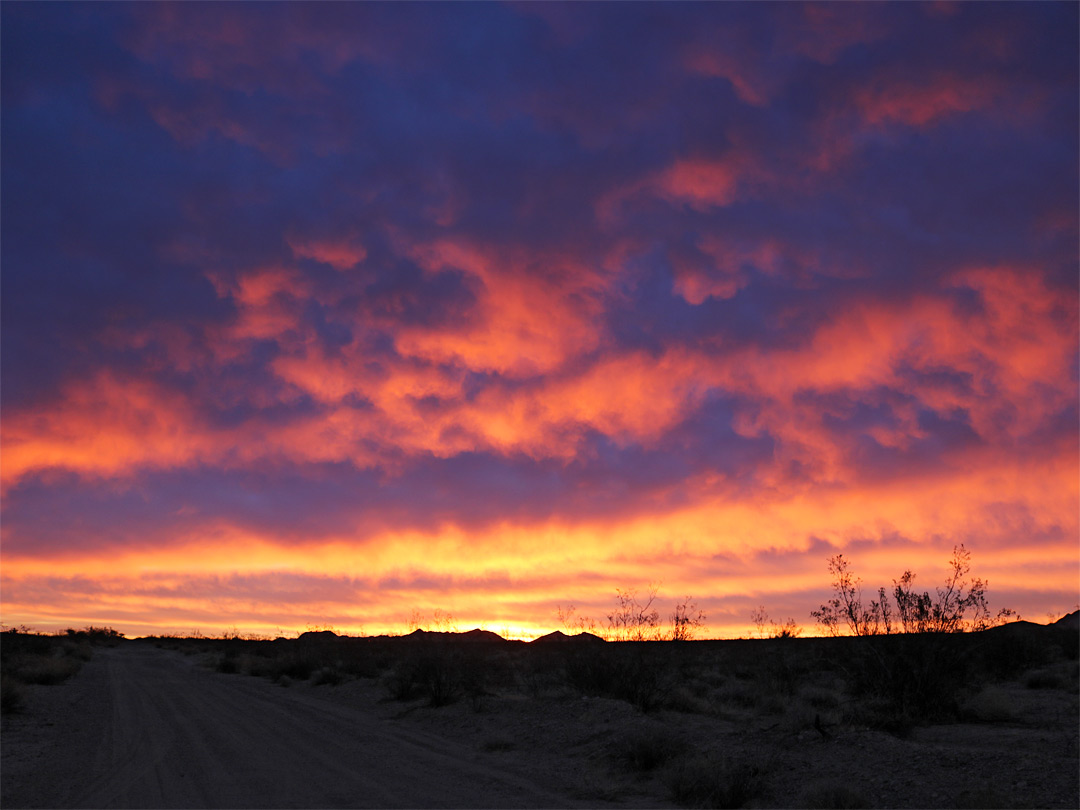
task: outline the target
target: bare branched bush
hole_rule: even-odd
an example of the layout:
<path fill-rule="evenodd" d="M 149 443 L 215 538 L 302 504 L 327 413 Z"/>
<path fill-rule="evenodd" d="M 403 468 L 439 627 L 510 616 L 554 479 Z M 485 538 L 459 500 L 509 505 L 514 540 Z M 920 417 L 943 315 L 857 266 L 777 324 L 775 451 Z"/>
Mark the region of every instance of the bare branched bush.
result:
<path fill-rule="evenodd" d="M 672 623 L 671 640 L 676 641 L 684 641 L 693 639 L 696 633 L 702 626 L 706 616 L 698 607 L 691 596 L 686 596 L 682 603 L 677 604 L 671 618 Z"/>
<path fill-rule="evenodd" d="M 913 587 L 915 576 L 911 571 L 905 571 L 900 580 L 894 582 L 895 587 L 894 594 L 897 604 L 899 617 L 905 632 L 958 632 L 967 629 L 977 630 L 989 626 L 991 622 L 986 599 L 987 582 L 979 578 L 969 578 L 970 568 L 970 554 L 963 545 L 955 546 L 950 563 L 950 574 L 943 587 L 936 588 L 936 600 L 928 592 L 918 593 Z M 1003 615 L 1011 615 L 1011 610 Z"/>
<path fill-rule="evenodd" d="M 800 636 L 802 632 L 802 628 L 798 626 L 794 619 L 790 617 L 782 623 L 772 622 L 771 625 L 770 638 L 787 639 L 796 638 Z"/>
<path fill-rule="evenodd" d="M 588 632 L 598 636 L 601 632 L 594 620 L 586 616 L 577 615 L 575 605 L 571 604 L 564 610 L 561 605 L 556 605 L 556 614 L 560 624 L 568 634 L 574 634 Z"/>
<path fill-rule="evenodd" d="M 434 609 L 432 617 L 432 626 L 435 631 L 440 632 L 459 632 L 455 617 L 450 612 L 439 609 Z"/>
<path fill-rule="evenodd" d="M 658 592 L 658 586 L 650 584 L 646 598 L 639 603 L 636 589 L 616 589 L 617 607 L 608 617 L 608 627 L 612 640 L 631 641 L 655 640 L 660 638 L 659 624 L 660 620 L 660 613 L 652 607 Z"/>
<path fill-rule="evenodd" d="M 838 554 L 828 560 L 829 573 L 833 576 L 834 597 L 810 614 L 829 635 L 841 635 L 845 627 L 853 635 L 859 636 L 876 634 L 882 623 L 880 615 L 875 609 L 880 610 L 880 602 L 871 602 L 871 609 L 864 609 L 862 602 L 861 581 L 849 568 L 849 564 L 842 554 Z"/>
<path fill-rule="evenodd" d="M 948 633 L 983 629 L 1016 617 L 1012 610 L 1003 609 L 992 620 L 986 600 L 987 581 L 970 576 L 970 554 L 962 544 L 954 547 L 949 563 L 950 572 L 943 586 L 937 588 L 933 596 L 928 592 L 918 592 L 914 586 L 915 574 L 908 570 L 894 584 L 892 597 L 895 602 L 895 612 L 885 588 L 878 588 L 878 599 L 871 600 L 868 608 L 863 605 L 860 579 L 850 570 L 848 561 L 839 553 L 829 559 L 828 566 L 833 578 L 834 596 L 810 614 L 828 635 L 842 635 L 845 629 L 852 635 L 860 636 L 886 634 L 901 630 L 905 633 Z"/>
<path fill-rule="evenodd" d="M 761 605 L 751 612 L 751 620 L 755 626 L 758 639 L 766 637 L 766 630 L 769 620 L 768 614 L 764 605 Z"/>
<path fill-rule="evenodd" d="M 755 626 L 758 637 L 763 639 L 767 637 L 777 639 L 797 638 L 802 634 L 802 628 L 798 626 L 794 619 L 790 617 L 782 623 L 771 620 L 763 604 L 751 612 L 751 618 Z"/>

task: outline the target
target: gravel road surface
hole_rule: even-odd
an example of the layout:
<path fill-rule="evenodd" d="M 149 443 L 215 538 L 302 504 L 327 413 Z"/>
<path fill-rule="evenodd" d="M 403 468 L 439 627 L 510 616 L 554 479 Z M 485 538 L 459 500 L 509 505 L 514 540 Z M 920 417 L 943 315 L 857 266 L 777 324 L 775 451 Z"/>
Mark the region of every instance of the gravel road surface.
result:
<path fill-rule="evenodd" d="M 570 807 L 579 803 L 502 769 L 443 738 L 250 677 L 225 675 L 207 670 L 179 653 L 138 645 L 99 650 L 73 681 L 54 689 L 66 690 L 60 707 L 47 719 L 31 716 L 5 721 L 3 807 L 170 808 Z M 27 740 L 24 752 L 6 749 Z"/>

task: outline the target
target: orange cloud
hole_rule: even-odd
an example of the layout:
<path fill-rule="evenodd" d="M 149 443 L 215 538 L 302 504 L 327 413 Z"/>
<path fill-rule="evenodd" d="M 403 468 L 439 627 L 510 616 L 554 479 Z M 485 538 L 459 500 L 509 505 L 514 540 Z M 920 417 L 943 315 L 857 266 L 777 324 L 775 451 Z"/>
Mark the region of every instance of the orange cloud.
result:
<path fill-rule="evenodd" d="M 347 270 L 363 261 L 367 256 L 367 251 L 362 245 L 350 240 L 341 241 L 335 240 L 314 240 L 304 241 L 289 239 L 289 245 L 295 255 L 302 258 L 309 258 L 330 265 L 338 270 Z"/>
<path fill-rule="evenodd" d="M 740 100 L 753 106 L 765 107 L 769 102 L 773 89 L 760 75 L 754 75 L 749 68 L 746 60 L 737 58 L 729 48 L 722 46 L 716 47 L 694 47 L 687 52 L 684 61 L 685 66 L 690 72 L 708 77 L 723 78 L 730 82 Z"/>
<path fill-rule="evenodd" d="M 733 166 L 732 161 L 683 160 L 676 163 L 657 177 L 654 182 L 656 188 L 662 196 L 675 200 L 685 201 L 696 207 L 715 206 L 725 206 L 734 201 L 740 177 L 739 171 Z"/>
<path fill-rule="evenodd" d="M 925 127 L 949 115 L 983 109 L 994 102 L 996 89 L 992 84 L 942 74 L 924 84 L 918 85 L 906 82 L 889 83 L 883 86 L 863 88 L 856 95 L 856 104 L 864 120 L 871 125 L 897 123 L 918 127 Z"/>
<path fill-rule="evenodd" d="M 798 13 L 779 17 L 778 39 L 781 50 L 790 50 L 823 64 L 833 64 L 844 51 L 853 46 L 872 42 L 884 38 L 889 32 L 888 24 L 882 15 L 869 7 L 853 6 L 837 7 L 829 3 L 805 3 L 798 6 Z"/>
<path fill-rule="evenodd" d="M 630 518 L 622 515 L 601 520 L 504 523 L 479 531 L 445 525 L 433 531 L 383 531 L 362 541 L 350 536 L 330 536 L 291 548 L 221 524 L 160 544 L 150 537 L 143 547 L 106 553 L 99 550 L 52 555 L 49 559 L 4 555 L 5 620 L 62 626 L 71 617 L 93 615 L 101 624 L 140 621 L 158 627 L 219 629 L 223 609 L 232 623 L 256 630 L 330 622 L 342 629 L 363 627 L 367 632 L 402 629 L 412 610 L 450 610 L 464 628 L 483 623 L 495 630 L 506 624 L 542 633 L 555 627 L 554 606 L 572 604 L 602 623 L 617 588 L 659 583 L 665 602 L 692 593 L 710 614 L 709 632 L 727 636 L 746 632 L 750 608 L 764 602 L 779 616 L 795 594 L 800 601 L 787 610 L 808 626 L 808 612 L 828 591 L 825 558 L 842 549 L 869 587 L 887 583 L 910 567 L 928 587 L 938 580 L 953 542 L 965 542 L 973 552 L 977 575 L 989 578 L 994 606 L 1002 606 L 1007 593 L 1023 600 L 1030 589 L 1067 593 L 1075 589 L 1076 504 L 1080 494 L 1071 453 L 1016 464 L 1010 460 L 983 464 L 958 477 L 946 471 L 905 481 L 801 494 L 762 490 L 753 499 L 720 499 L 706 478 L 687 488 L 689 506 Z M 275 603 L 275 595 L 289 577 L 305 578 L 303 599 Z M 56 596 L 47 608 L 34 601 L 35 590 L 46 587 Z"/>
<path fill-rule="evenodd" d="M 430 267 L 466 265 L 490 287 L 481 297 L 479 325 L 406 331 L 399 341 L 399 357 L 370 367 L 360 340 L 329 356 L 299 323 L 297 314 L 304 288 L 286 268 L 253 272 L 221 288 L 239 307 L 235 324 L 217 331 L 216 357 L 240 356 L 251 337 L 281 338 L 279 354 L 269 365 L 280 380 L 327 406 L 280 424 L 262 424 L 257 416 L 235 429 L 210 429 L 185 400 L 148 382 L 104 374 L 69 386 L 55 404 L 39 412 L 7 415 L 3 426 L 5 487 L 34 471 L 57 467 L 89 475 L 124 476 L 139 468 L 165 468 L 225 460 L 237 464 L 276 459 L 300 462 L 347 461 L 361 468 L 388 462 L 389 457 L 433 455 L 443 458 L 470 451 L 566 460 L 573 457 L 591 430 L 620 443 L 652 444 L 694 412 L 711 390 L 744 397 L 756 406 L 735 413 L 734 429 L 748 437 L 768 435 L 776 439 L 776 469 L 795 460 L 826 480 L 850 482 L 854 474 L 848 447 L 823 427 L 820 405 L 799 403 L 803 391 L 878 398 L 877 389 L 906 391 L 915 401 L 889 403 L 893 422 L 864 429 L 882 446 L 904 450 L 926 435 L 919 424 L 919 406 L 946 413 L 961 409 L 978 435 L 1020 440 L 1073 401 L 1070 379 L 1077 305 L 1048 288 L 1036 271 L 989 267 L 957 274 L 951 284 L 975 291 L 983 304 L 979 316 L 961 316 L 947 299 L 923 295 L 904 302 L 856 302 L 820 326 L 803 345 L 793 348 L 725 347 L 670 348 L 661 353 L 624 352 L 581 361 L 602 338 L 588 299 L 575 298 L 578 279 L 566 291 L 554 279 L 523 282 L 481 256 L 440 245 L 441 252 L 426 255 Z M 493 369 L 509 375 L 549 374 L 512 384 L 496 380 L 466 397 L 465 373 Z M 969 381 L 964 388 L 919 382 L 909 374 L 944 369 Z M 768 266 L 777 262 L 775 249 L 765 245 L 757 261 Z M 194 364 L 190 344 L 176 346 L 187 368 Z M 511 354 L 499 354 L 497 334 L 517 347 Z M 365 399 L 372 407 L 356 409 L 349 398 Z M 503 311 L 496 294 L 507 292 L 510 305 Z M 271 391 L 248 392 L 256 404 Z M 529 300 L 548 303 L 529 310 Z"/>
<path fill-rule="evenodd" d="M 697 245 L 706 258 L 707 264 L 688 262 L 678 257 L 671 259 L 675 273 L 674 291 L 692 304 L 700 305 L 710 298 L 727 299 L 736 295 L 749 281 L 748 267 L 769 275 L 779 272 L 787 251 L 777 240 L 767 240 L 754 244 L 738 243 L 710 236 L 705 236 L 697 240 Z"/>
<path fill-rule="evenodd" d="M 616 187 L 599 197 L 595 205 L 596 216 L 601 223 L 610 227 L 621 219 L 623 207 L 637 200 L 659 198 L 671 203 L 685 205 L 699 211 L 729 206 L 737 200 L 749 181 L 760 181 L 764 176 L 750 150 L 731 151 L 722 158 L 687 158 L 677 160 L 665 168 Z"/>
<path fill-rule="evenodd" d="M 459 363 L 474 371 L 493 371 L 521 378 L 549 372 L 579 353 L 587 352 L 599 344 L 600 336 L 597 319 L 601 311 L 597 293 L 607 284 L 600 274 L 567 257 L 556 255 L 528 256 L 516 253 L 502 254 L 459 241 L 445 240 L 434 243 L 402 247 L 428 272 L 435 273 L 448 269 L 464 272 L 477 282 L 477 304 L 466 322 L 451 330 L 407 326 L 398 330 L 394 343 L 404 355 L 439 363 Z"/>
<path fill-rule="evenodd" d="M 122 377 L 103 370 L 90 379 L 68 384 L 57 401 L 43 411 L 23 411 L 5 415 L 0 432 L 3 448 L 2 480 L 5 489 L 28 474 L 52 469 L 67 470 L 91 476 L 123 475 L 135 467 L 167 468 L 187 465 L 198 459 L 216 456 L 215 439 L 205 431 L 192 429 L 197 421 L 189 404 L 182 398 L 164 391 L 149 381 Z"/>

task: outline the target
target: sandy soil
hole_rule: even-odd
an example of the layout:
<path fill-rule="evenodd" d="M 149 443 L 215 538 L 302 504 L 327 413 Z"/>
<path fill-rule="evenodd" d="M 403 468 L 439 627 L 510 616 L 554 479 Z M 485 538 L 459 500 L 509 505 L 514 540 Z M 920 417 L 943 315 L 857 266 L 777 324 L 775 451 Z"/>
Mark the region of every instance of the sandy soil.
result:
<path fill-rule="evenodd" d="M 100 651 L 68 685 L 35 689 L 27 713 L 5 720 L 3 734 L 3 807 L 155 808 L 420 807 L 533 807 L 576 806 L 580 803 L 513 773 L 496 759 L 410 725 L 395 724 L 354 707 L 323 700 L 300 689 L 284 689 L 257 678 L 216 674 L 178 653 L 145 646 L 129 645 Z"/>
<path fill-rule="evenodd" d="M 214 672 L 215 657 L 131 643 L 99 651 L 75 678 L 60 686 L 30 687 L 25 713 L 5 718 L 1 744 L 2 807 L 674 807 L 671 772 L 689 762 L 749 764 L 761 772 L 764 786 L 747 807 L 865 806 L 874 807 L 1077 807 L 1080 803 L 1080 701 L 1075 690 L 1029 689 L 1017 682 L 994 685 L 986 695 L 996 719 L 917 728 L 907 739 L 837 719 L 819 731 L 808 700 L 830 697 L 821 687 L 806 686 L 795 698 L 748 703 L 739 697 L 760 685 L 707 669 L 717 684 L 698 708 L 689 695 L 686 710 L 643 713 L 625 701 L 582 696 L 557 687 L 530 695 L 509 687 L 434 709 L 423 700 L 390 701 L 381 678 L 351 678 L 338 685 L 295 682 L 286 687 L 255 676 Z M 672 759 L 653 770 L 626 766 L 626 743 L 634 738 L 671 741 Z"/>

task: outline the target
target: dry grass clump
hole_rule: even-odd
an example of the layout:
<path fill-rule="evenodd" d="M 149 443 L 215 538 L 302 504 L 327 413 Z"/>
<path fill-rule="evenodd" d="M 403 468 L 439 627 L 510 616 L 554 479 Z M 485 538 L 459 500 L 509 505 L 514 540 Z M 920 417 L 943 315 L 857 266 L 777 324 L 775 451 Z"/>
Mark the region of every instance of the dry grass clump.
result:
<path fill-rule="evenodd" d="M 714 690 L 713 696 L 716 701 L 725 705 L 732 705 L 747 708 L 756 708 L 765 700 L 766 694 L 761 685 L 753 681 L 736 678 L 730 678 Z"/>
<path fill-rule="evenodd" d="M 709 714 L 714 709 L 708 699 L 702 694 L 700 688 L 696 689 L 685 685 L 681 685 L 674 688 L 665 702 L 665 708 L 687 714 Z M 695 684 L 695 685 L 703 688 L 704 684 Z"/>
<path fill-rule="evenodd" d="M 800 689 L 798 693 L 800 699 L 815 709 L 820 710 L 838 710 L 844 701 L 842 693 L 836 689 L 832 689 L 821 686 L 808 685 Z"/>
<path fill-rule="evenodd" d="M 392 668 L 383 681 L 392 700 L 408 701 L 423 697 L 427 700 L 429 706 L 437 708 L 456 702 L 463 693 L 468 694 L 476 689 L 470 678 L 464 677 L 456 656 L 442 650 L 411 655 Z"/>
<path fill-rule="evenodd" d="M 4 714 L 11 714 L 21 712 L 25 705 L 25 696 L 22 687 L 18 681 L 13 678 L 6 676 L 0 676 L 0 711 Z"/>
<path fill-rule="evenodd" d="M 346 676 L 337 666 L 324 666 L 315 671 L 311 679 L 312 685 L 327 685 L 336 686 L 343 682 Z"/>
<path fill-rule="evenodd" d="M 53 685 L 61 683 L 76 674 L 81 667 L 82 661 L 78 659 L 61 656 L 27 655 L 20 660 L 14 669 L 14 675 L 20 681 L 27 684 Z"/>
<path fill-rule="evenodd" d="M 666 657 L 659 654 L 657 648 L 646 646 L 651 642 L 635 642 L 619 647 L 613 645 L 573 651 L 564 660 L 564 681 L 576 692 L 589 697 L 605 697 L 626 701 L 645 712 L 653 711 L 665 705 L 676 684 L 676 675 Z"/>
<path fill-rule="evenodd" d="M 62 653 L 67 657 L 84 662 L 89 661 L 92 657 L 93 653 L 91 645 L 89 641 L 84 640 L 79 642 L 65 641 L 61 646 Z"/>
<path fill-rule="evenodd" d="M 104 632 L 93 628 L 83 631 L 68 630 L 66 635 L 48 635 L 30 632 L 21 629 L 2 632 L 3 655 L 0 659 L 0 674 L 3 684 L 0 688 L 0 709 L 5 714 L 21 711 L 25 705 L 25 686 L 30 684 L 37 685 L 53 685 L 62 683 L 77 673 L 84 662 L 92 657 L 91 642 L 95 642 L 96 636 L 90 635 L 87 631 Z"/>
<path fill-rule="evenodd" d="M 961 705 L 961 716 L 965 719 L 970 721 L 991 723 L 998 722 L 1008 722 L 1016 719 L 1016 712 L 1013 706 L 1013 702 L 1003 690 L 995 686 L 988 686 Z"/>
<path fill-rule="evenodd" d="M 672 760 L 686 750 L 686 742 L 662 727 L 650 727 L 635 729 L 616 745 L 613 753 L 615 758 L 626 770 L 636 773 L 647 773 Z"/>
<path fill-rule="evenodd" d="M 227 653 L 218 659 L 215 667 L 215 671 L 226 674 L 235 674 L 241 671 L 235 655 L 231 655 Z"/>
<path fill-rule="evenodd" d="M 1029 671 L 1023 676 L 1022 681 L 1025 687 L 1029 689 L 1056 689 L 1074 692 L 1080 690 L 1080 664 L 1076 661 L 1064 661 L 1057 664 Z"/>
<path fill-rule="evenodd" d="M 765 765 L 746 762 L 735 763 L 718 761 L 712 758 L 702 756 L 678 763 L 669 769 L 666 780 L 674 801 L 682 807 L 697 808 L 743 808 L 761 796 L 765 792 L 768 769 Z"/>

